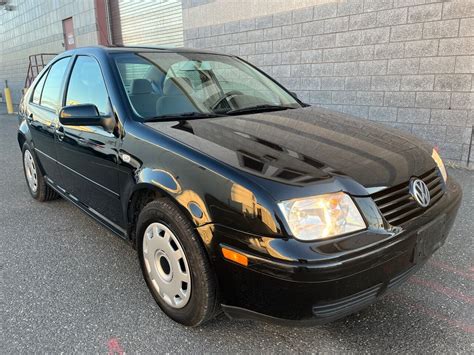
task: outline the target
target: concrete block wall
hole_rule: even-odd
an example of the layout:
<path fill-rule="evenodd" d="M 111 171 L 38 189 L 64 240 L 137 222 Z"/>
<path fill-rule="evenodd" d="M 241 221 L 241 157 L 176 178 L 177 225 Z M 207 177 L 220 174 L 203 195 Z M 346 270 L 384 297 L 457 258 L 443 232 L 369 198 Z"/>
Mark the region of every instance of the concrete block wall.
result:
<path fill-rule="evenodd" d="M 439 1 L 423 0 L 362 0 L 314 1 L 315 5 L 261 16 L 248 17 L 225 23 L 219 22 L 219 17 L 207 4 L 205 15 L 208 23 L 215 19 L 213 24 L 185 29 L 185 45 L 189 47 L 205 48 L 240 56 L 267 72 L 306 102 L 387 124 L 410 132 L 438 146 L 444 158 L 461 165 L 474 167 L 474 149 L 471 149 L 474 114 L 473 72 L 474 66 L 474 0 Z M 225 0 L 216 0 L 212 5 Z"/>
<path fill-rule="evenodd" d="M 11 89 L 14 103 L 18 104 L 21 97 L 21 91 L 24 85 L 27 73 L 29 55 L 41 53 L 59 53 L 64 51 L 62 20 L 73 16 L 76 46 L 98 44 L 97 28 L 95 16 L 95 7 L 94 0 L 61 0 L 47 1 L 25 0 L 9 0 L 8 5 L 12 7 L 12 11 L 0 10 L 0 89 L 3 93 L 5 79 L 7 79 Z"/>

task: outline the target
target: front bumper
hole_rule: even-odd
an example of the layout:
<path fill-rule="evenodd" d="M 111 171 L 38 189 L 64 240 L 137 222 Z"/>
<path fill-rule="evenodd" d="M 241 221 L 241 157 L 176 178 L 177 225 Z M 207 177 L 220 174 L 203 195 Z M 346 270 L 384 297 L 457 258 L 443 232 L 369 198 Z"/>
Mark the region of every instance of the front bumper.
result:
<path fill-rule="evenodd" d="M 334 248 L 346 245 L 354 245 L 354 241 L 320 246 L 298 242 L 305 247 L 304 258 L 297 258 L 294 246 L 295 239 L 277 242 L 280 249 L 268 247 L 274 239 L 249 237 L 223 227 L 213 226 L 213 240 L 215 245 L 212 256 L 219 283 L 225 313 L 232 318 L 242 319 L 258 319 L 280 323 L 321 324 L 336 320 L 366 307 L 387 291 L 399 285 L 423 265 L 426 261 L 444 242 L 453 223 L 460 205 L 462 192 L 458 184 L 450 177 L 443 197 L 428 211 L 400 228 L 394 228 L 387 234 L 375 238 L 373 232 L 367 231 L 356 236 L 357 240 L 378 240 L 377 243 L 367 244 L 358 249 L 339 250 L 334 253 Z M 223 245 L 246 255 L 250 261 L 247 268 L 224 259 L 219 251 Z M 313 259 L 307 260 L 308 250 L 315 254 Z M 257 251 L 264 249 L 271 255 L 266 256 Z M 329 254 L 337 256 L 333 258 L 326 258 Z M 280 243 L 288 243 L 283 248 Z M 284 254 L 285 247 L 290 250 Z"/>

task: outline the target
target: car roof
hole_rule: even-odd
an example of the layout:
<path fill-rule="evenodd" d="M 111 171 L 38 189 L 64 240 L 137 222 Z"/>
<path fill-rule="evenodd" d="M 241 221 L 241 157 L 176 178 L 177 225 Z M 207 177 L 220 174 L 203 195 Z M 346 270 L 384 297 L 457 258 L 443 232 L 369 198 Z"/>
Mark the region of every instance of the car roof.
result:
<path fill-rule="evenodd" d="M 215 54 L 226 55 L 228 54 L 221 53 L 205 50 L 182 47 L 164 47 L 147 45 L 139 46 L 91 46 L 79 47 L 75 49 L 69 50 L 61 54 L 83 53 L 100 52 L 113 53 L 140 52 L 156 52 L 179 53 L 198 53 Z"/>

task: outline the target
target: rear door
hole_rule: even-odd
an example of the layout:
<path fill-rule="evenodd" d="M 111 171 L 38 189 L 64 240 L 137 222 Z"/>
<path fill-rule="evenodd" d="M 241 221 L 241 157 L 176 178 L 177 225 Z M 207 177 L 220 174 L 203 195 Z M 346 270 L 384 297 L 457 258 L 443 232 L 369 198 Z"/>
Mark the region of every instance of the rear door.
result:
<path fill-rule="evenodd" d="M 59 170 L 56 162 L 57 156 L 55 146 L 55 131 L 58 124 L 58 115 L 60 107 L 62 89 L 64 84 L 64 79 L 70 60 L 70 56 L 57 61 L 41 76 L 34 89 L 28 105 L 27 119 L 29 124 L 37 159 L 38 159 L 45 175 L 56 183 L 60 179 Z"/>
<path fill-rule="evenodd" d="M 113 132 L 98 126 L 74 126 L 60 125 L 57 137 L 57 150 L 61 173 L 61 185 L 75 198 L 90 208 L 92 212 L 98 214 L 114 224 L 121 226 L 123 221 L 120 201 L 117 164 L 118 160 L 118 147 L 119 141 Z M 93 104 L 97 107 L 100 114 L 105 117 L 112 117 L 109 97 L 99 64 L 95 58 L 83 55 L 78 55 L 75 60 L 65 92 L 65 105 Z"/>

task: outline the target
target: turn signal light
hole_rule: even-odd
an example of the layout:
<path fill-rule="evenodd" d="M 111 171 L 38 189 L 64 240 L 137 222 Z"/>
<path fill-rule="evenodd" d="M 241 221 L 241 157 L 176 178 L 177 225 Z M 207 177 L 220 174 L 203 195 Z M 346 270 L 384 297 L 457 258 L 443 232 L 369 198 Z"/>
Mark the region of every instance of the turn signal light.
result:
<path fill-rule="evenodd" d="M 223 247 L 222 249 L 223 257 L 227 259 L 242 265 L 244 266 L 248 266 L 248 258 L 244 255 Z"/>

